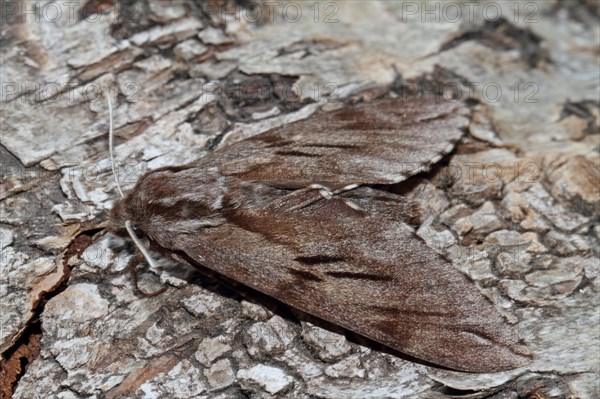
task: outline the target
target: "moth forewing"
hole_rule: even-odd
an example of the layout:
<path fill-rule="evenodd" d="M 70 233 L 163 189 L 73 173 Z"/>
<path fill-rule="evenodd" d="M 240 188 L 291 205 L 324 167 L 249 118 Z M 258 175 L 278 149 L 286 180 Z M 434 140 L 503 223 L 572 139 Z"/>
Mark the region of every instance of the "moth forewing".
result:
<path fill-rule="evenodd" d="M 129 219 L 165 254 L 181 256 L 296 308 L 423 360 L 453 369 L 478 372 L 499 371 L 525 365 L 529 360 L 527 349 L 519 342 L 516 332 L 472 282 L 445 259 L 434 252 L 403 223 L 407 209 L 395 195 L 363 186 L 396 183 L 427 169 L 452 149 L 468 122 L 467 110 L 458 103 L 439 99 L 390 100 L 323 113 L 258 135 L 222 148 L 189 164 L 148 172 L 111 213 L 111 224 L 115 227 Z"/>

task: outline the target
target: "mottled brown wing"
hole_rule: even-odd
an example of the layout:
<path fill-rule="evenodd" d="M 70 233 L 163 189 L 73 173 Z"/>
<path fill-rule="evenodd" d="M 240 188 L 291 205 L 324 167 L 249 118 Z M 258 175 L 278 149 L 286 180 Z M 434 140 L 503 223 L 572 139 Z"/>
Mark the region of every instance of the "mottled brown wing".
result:
<path fill-rule="evenodd" d="M 299 188 L 314 183 L 326 184 L 332 187 L 354 183 L 371 184 L 390 184 L 399 182 L 415 174 L 428 169 L 445 154 L 451 151 L 455 142 L 462 136 L 462 131 L 468 124 L 467 109 L 459 103 L 438 99 L 393 99 L 345 108 L 329 113 L 322 113 L 297 122 L 286 125 L 224 147 L 197 161 L 199 167 L 218 166 L 223 176 L 235 176 L 243 180 L 268 182 L 281 187 Z"/>
<path fill-rule="evenodd" d="M 312 197 L 314 191 L 294 191 L 290 196 L 296 197 L 289 201 L 277 201 L 280 205 L 258 209 L 240 208 L 225 215 L 228 222 L 199 233 L 179 237 L 181 247 L 194 261 L 303 311 L 336 324 L 417 358 L 454 369 L 475 372 L 490 372 L 514 368 L 528 363 L 527 350 L 519 341 L 513 328 L 469 279 L 445 259 L 430 249 L 404 223 L 381 216 L 373 216 L 349 206 L 340 199 L 323 200 L 305 208 L 291 211 L 280 204 L 298 203 L 302 196 Z M 365 191 L 364 195 L 377 195 L 376 190 Z"/>

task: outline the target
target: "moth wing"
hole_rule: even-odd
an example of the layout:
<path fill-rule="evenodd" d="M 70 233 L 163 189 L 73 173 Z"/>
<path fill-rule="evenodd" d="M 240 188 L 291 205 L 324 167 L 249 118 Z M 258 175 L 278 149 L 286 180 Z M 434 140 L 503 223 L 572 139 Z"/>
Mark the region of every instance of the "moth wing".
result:
<path fill-rule="evenodd" d="M 459 103 L 441 99 L 416 99 L 412 100 L 392 99 L 368 104 L 345 108 L 329 113 L 324 113 L 271 130 L 221 148 L 198 161 L 205 166 L 217 166 L 223 176 L 234 176 L 243 180 L 266 182 L 282 187 L 299 188 L 314 183 L 326 184 L 332 187 L 354 183 L 371 184 L 394 184 L 427 169 L 452 149 L 468 123 L 467 109 Z"/>
<path fill-rule="evenodd" d="M 207 229 L 200 234 L 182 237 L 186 254 L 196 262 L 314 316 L 324 319 L 417 358 L 454 369 L 475 372 L 499 371 L 521 366 L 529 362 L 527 349 L 519 342 L 516 332 L 472 282 L 444 258 L 435 253 L 402 222 L 379 216 L 370 216 L 336 198 L 306 208 L 293 211 L 278 209 L 238 209 L 227 216 L 228 223 Z M 297 191 L 289 195 L 298 196 L 304 195 Z"/>

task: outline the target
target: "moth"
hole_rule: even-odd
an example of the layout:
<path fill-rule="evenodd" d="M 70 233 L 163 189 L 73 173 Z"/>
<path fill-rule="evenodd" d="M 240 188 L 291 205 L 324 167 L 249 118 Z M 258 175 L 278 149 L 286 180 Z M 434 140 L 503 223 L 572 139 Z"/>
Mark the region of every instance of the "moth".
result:
<path fill-rule="evenodd" d="M 286 125 L 223 147 L 187 165 L 165 167 L 147 172 L 125 197 L 115 202 L 109 216 L 109 230 L 124 236 L 126 220 L 151 247 L 180 262 L 207 268 L 297 309 L 361 335 L 416 358 L 452 369 L 471 372 L 494 372 L 523 366 L 530 361 L 529 353 L 514 329 L 469 278 L 424 243 L 406 223 L 408 215 L 402 196 L 379 189 L 382 185 L 395 184 L 426 170 L 452 150 L 468 124 L 468 110 L 459 103 L 440 99 L 390 99 L 364 105 L 351 106 Z"/>

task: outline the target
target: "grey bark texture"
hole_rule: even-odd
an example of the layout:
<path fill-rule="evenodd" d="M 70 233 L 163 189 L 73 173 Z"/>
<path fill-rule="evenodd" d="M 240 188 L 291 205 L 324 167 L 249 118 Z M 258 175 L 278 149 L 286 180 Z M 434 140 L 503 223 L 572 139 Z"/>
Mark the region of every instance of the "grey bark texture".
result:
<path fill-rule="evenodd" d="M 439 398 L 451 396 L 509 398 L 599 398 L 600 318 L 598 313 L 600 281 L 600 162 L 598 49 L 600 33 L 598 4 L 593 1 L 452 2 L 368 1 L 271 2 L 107 0 L 81 2 L 43 1 L 3 2 L 0 38 L 2 63 L 1 136 L 0 306 L 1 396 L 19 398 Z M 136 296 L 125 267 L 135 250 L 130 241 L 107 235 L 91 240 L 117 196 L 108 154 L 106 91 L 114 102 L 115 153 L 119 179 L 126 192 L 145 170 L 191 161 L 221 146 L 350 101 L 371 101 L 380 97 L 445 94 L 471 106 L 471 126 L 452 155 L 427 174 L 418 176 L 399 189 L 421 209 L 414 231 L 470 276 L 514 324 L 534 356 L 529 367 L 496 374 L 461 374 L 393 356 L 354 338 L 247 300 L 215 280 L 200 277 L 190 268 L 160 259 L 158 268 L 140 274 L 140 285 L 147 291 L 169 284 L 167 293 L 150 299 Z"/>

